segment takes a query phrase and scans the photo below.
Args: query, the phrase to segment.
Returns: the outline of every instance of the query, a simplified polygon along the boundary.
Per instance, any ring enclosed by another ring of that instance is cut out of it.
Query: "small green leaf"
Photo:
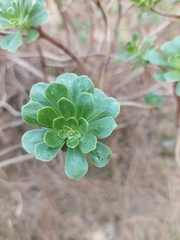
[[[180,68],[178,59],[174,56],[175,57],[170,57],[168,58],[168,62],[171,66],[172,67],[176,69],[179,69]]]
[[[77,139],[79,139],[81,136],[81,134],[77,131],[75,129],[74,137],[72,138]]]
[[[36,102],[42,105],[43,106],[48,106],[49,104],[49,103],[45,97],[45,89],[47,88],[48,84],[41,82],[42,83],[38,83],[34,85],[33,85],[32,89],[31,87],[30,96],[31,100]]]
[[[106,94],[100,90],[96,88],[94,90],[93,97],[95,105],[96,105],[101,101],[106,98],[107,98]]]
[[[47,144],[43,142],[38,144],[37,144],[35,148],[35,151],[36,159],[46,162],[48,162],[52,160],[52,159],[56,157],[59,152],[61,148],[61,146],[55,147],[57,148],[52,148],[47,145]]]
[[[11,24],[10,24],[8,19],[3,17],[0,17],[0,28],[3,29],[9,29],[15,27]]]
[[[78,118],[83,117],[85,119],[93,112],[94,106],[94,102],[92,94],[88,93],[81,93],[78,98],[76,106],[76,119],[80,119]]]
[[[161,49],[165,55],[166,54],[168,56],[173,56],[177,54],[177,50],[176,45],[172,42],[167,42],[163,44],[161,48]]]
[[[87,161],[85,157],[79,148],[80,147],[77,147],[73,149],[72,148],[68,148],[66,157],[65,162],[65,172],[68,177],[72,179],[77,180],[81,179],[87,172],[88,170],[88,166]]]
[[[111,134],[112,132],[116,127],[117,126],[113,118],[111,117],[104,117],[104,118],[94,121],[90,123],[88,129],[88,133],[94,135],[98,138],[105,138]]]
[[[26,29],[27,34],[26,41],[28,43],[30,43],[34,41],[38,38],[39,38],[39,34],[40,35],[38,31],[31,29]]]
[[[87,135],[83,135],[80,139],[79,146],[81,150],[83,153],[87,153],[95,149],[96,147],[97,142],[97,138],[94,136],[90,134],[85,134]]]
[[[29,14],[29,18],[31,19],[32,17],[36,15],[43,10],[46,6],[46,2],[43,0],[37,0],[33,6]]]
[[[133,42],[136,42],[138,39],[138,33],[136,31],[134,34],[133,32],[132,38]]]
[[[41,108],[38,112],[37,118],[38,122],[44,126],[48,127],[52,127],[54,119],[59,117],[56,111],[51,107],[43,107],[45,108]]]
[[[153,75],[155,79],[156,80],[160,82],[164,82],[165,81],[164,74],[168,72],[162,71],[161,72],[157,72]]]
[[[68,98],[68,90],[66,86],[62,84],[58,83],[51,82],[48,87],[47,87],[45,91],[45,95],[48,101],[54,108],[58,110],[57,102],[63,97]]]
[[[44,136],[44,140],[46,144],[53,148],[60,146],[62,147],[64,145],[65,141],[58,137],[58,132],[54,130],[48,130],[45,134]]]
[[[180,82],[177,82],[175,89],[175,91],[176,95],[180,97]]]
[[[74,117],[71,117],[67,119],[67,125],[71,128],[75,130],[76,129],[79,127],[79,123],[78,122]]]
[[[94,110],[90,116],[87,118],[88,122],[91,122],[96,120],[102,118],[110,116],[114,118],[119,114],[120,110],[120,103],[115,99],[111,97],[108,97],[99,102],[99,104],[95,106]]]
[[[155,94],[152,92],[148,92],[146,96],[145,97],[145,103],[149,105],[153,105],[162,104],[164,103],[164,101],[163,97],[159,96],[160,95]]]
[[[169,82],[178,82],[180,79],[180,72],[176,71],[170,71],[172,72],[168,72],[163,75],[166,81]]]
[[[69,92],[70,97],[71,96],[72,88],[73,81],[78,77],[76,74],[70,73],[66,73],[61,75],[56,79],[56,82],[64,84],[67,88]]]
[[[25,133],[22,138],[22,147],[29,153],[34,153],[36,145],[41,142],[43,142],[44,136],[45,132],[46,134],[47,129],[38,129],[34,130],[31,130]]]
[[[151,64],[160,66],[165,68],[169,68],[171,67],[167,61],[165,57],[164,57],[160,54],[156,52],[151,51],[148,56],[148,59]]]
[[[44,24],[48,20],[50,16],[48,11],[44,11],[42,12],[41,12],[37,14],[28,21],[28,26],[31,27],[38,27]]]
[[[179,36],[175,38],[174,37],[173,42],[176,46],[178,53],[179,56],[180,54],[180,36]]]
[[[95,166],[100,167],[100,168],[105,166],[109,161],[111,157],[111,151],[107,146],[102,143],[98,141],[97,144],[96,149],[88,153],[88,155],[90,159]]]
[[[67,135],[65,131],[64,130],[60,130],[58,134],[59,137],[64,140],[67,139]]]
[[[53,122],[53,128],[57,130],[62,130],[65,124],[66,126],[67,124],[67,122],[65,118],[61,117],[54,119]]]
[[[94,92],[94,86],[92,82],[88,77],[84,75],[84,76],[77,77],[73,82],[72,87],[72,99],[73,103],[76,103],[79,95],[83,92],[92,93]]]
[[[152,36],[148,38],[147,38],[143,40],[142,40],[141,44],[143,45],[143,49],[144,48],[148,47],[151,43],[157,39],[157,37],[156,36]]]
[[[58,104],[58,109],[62,116],[66,119],[72,117],[76,116],[75,115],[75,105],[69,100],[63,97],[58,101],[57,106]]]
[[[36,126],[42,126],[37,120],[37,118],[38,110],[42,108],[42,105],[38,104],[40,103],[33,102],[31,102],[27,104],[22,107],[22,117],[25,122],[31,125]]]
[[[78,139],[74,139],[74,138],[66,141],[68,142],[66,143],[69,148],[74,148],[79,144],[79,140]]]
[[[17,32],[7,35],[6,36],[2,38],[1,43],[1,48],[6,50],[10,52],[14,52],[21,46],[23,42],[22,40],[22,36],[20,31],[17,31]]]
[[[86,134],[88,130],[88,125],[89,125],[87,121],[83,118],[81,118],[78,120],[79,126],[78,131],[83,134]]]

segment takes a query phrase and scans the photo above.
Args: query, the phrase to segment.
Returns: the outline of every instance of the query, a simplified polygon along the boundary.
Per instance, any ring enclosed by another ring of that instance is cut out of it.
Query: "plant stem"
[[[160,12],[153,8],[151,8],[151,11],[162,16],[170,18],[179,19],[180,19],[180,16],[178,15],[168,14]]]
[[[178,128],[180,128],[180,97],[176,95],[175,91],[177,83],[176,81],[173,86],[174,88],[174,96],[177,104],[176,117],[176,123]]]
[[[136,102],[127,101],[126,103],[126,101],[122,101],[122,103],[120,100],[120,105],[122,106],[126,106],[127,108],[127,106],[140,108],[149,110],[156,109],[160,106],[159,105],[151,106],[143,104]]]
[[[67,48],[61,43],[57,41],[57,40],[53,38],[49,35],[44,32],[41,28],[35,28],[39,33],[41,38],[42,38],[48,41],[59,48],[73,59],[85,75],[86,73],[87,75],[87,72],[84,64]]]

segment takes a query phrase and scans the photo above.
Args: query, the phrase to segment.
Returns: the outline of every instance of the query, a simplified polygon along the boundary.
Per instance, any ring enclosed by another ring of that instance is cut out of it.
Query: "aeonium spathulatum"
[[[119,113],[120,109],[120,105],[118,101],[111,97],[107,97],[103,92],[96,88],[94,86],[91,80],[86,76],[78,76],[75,74],[66,73],[58,77],[55,82],[51,82],[50,84],[42,83],[38,83],[33,86],[30,92],[30,101],[22,107],[22,116],[25,122],[31,125],[40,126],[41,129],[30,130],[23,135],[22,140],[22,144],[25,150],[29,153],[34,153],[37,159],[47,162],[52,160],[58,153],[61,149],[67,152],[65,162],[65,172],[67,176],[73,179],[80,179],[85,175],[88,169],[88,166],[86,158],[84,154],[87,154],[93,164],[99,167],[105,166],[109,161],[111,157],[111,151],[106,145],[96,140],[108,137],[116,126],[114,119]]]
[[[39,36],[39,32],[32,28],[42,26],[49,18],[49,12],[46,10],[44,10],[46,6],[46,0],[34,0],[36,1],[30,0],[0,0],[0,29],[12,29],[12,33],[9,34],[2,38],[0,42],[1,48],[7,50],[11,52],[15,52],[22,44],[22,35],[25,30],[26,34],[26,42],[29,43],[35,41]]]
[[[161,47],[162,54],[157,52],[151,51],[148,55],[148,59],[151,64],[159,66],[162,70],[157,72],[153,75],[157,81],[164,82],[164,81],[169,82],[175,82],[177,83],[175,89],[176,95],[180,97],[180,37],[178,36],[171,41],[164,43]]]

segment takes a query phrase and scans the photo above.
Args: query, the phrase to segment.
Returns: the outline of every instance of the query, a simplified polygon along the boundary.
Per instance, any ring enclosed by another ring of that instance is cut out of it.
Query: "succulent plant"
[[[15,29],[16,31],[3,37],[0,42],[1,48],[7,50],[11,52],[15,52],[22,44],[22,35],[24,30],[27,32],[26,41],[28,43],[35,41],[39,36],[39,32],[32,28],[34,27],[38,27],[42,25],[48,20],[49,16],[49,12],[43,9],[46,7],[46,2],[43,0],[36,0],[34,4],[33,5],[33,0],[0,0],[0,28],[3,29]]]
[[[107,97],[104,92],[94,87],[92,81],[86,76],[78,76],[75,74],[66,73],[58,77],[55,82],[49,84],[41,82],[34,85],[30,92],[30,101],[22,107],[22,117],[25,122],[34,126],[40,126],[41,129],[30,130],[23,135],[22,140],[22,144],[25,150],[29,153],[34,153],[37,159],[47,162],[52,160],[58,153],[61,149],[67,152],[65,162],[65,171],[68,176],[73,179],[80,179],[85,175],[88,169],[88,166],[85,154],[86,154],[95,166],[100,167],[105,166],[109,161],[111,157],[111,150],[104,144],[96,140],[108,137],[116,126],[114,119],[119,113],[120,109],[120,105],[118,101],[111,97]]]
[[[149,54],[150,51],[154,51],[156,47],[152,42],[155,41],[156,37],[157,36],[153,36],[145,39],[139,42],[138,41],[138,35],[135,31],[132,36],[132,41],[127,43],[126,46],[126,51],[123,57],[126,58],[127,58],[135,63],[133,70],[137,69],[139,67],[148,65],[149,63],[147,56],[147,52]]]
[[[153,52],[149,53],[148,58],[150,63],[159,66],[162,70],[155,73],[154,78],[158,81],[165,82],[163,81],[172,82],[177,82],[175,91],[178,96],[180,96],[180,37],[177,37],[172,41],[167,42],[162,45],[161,50],[163,54],[161,54],[157,52]]]

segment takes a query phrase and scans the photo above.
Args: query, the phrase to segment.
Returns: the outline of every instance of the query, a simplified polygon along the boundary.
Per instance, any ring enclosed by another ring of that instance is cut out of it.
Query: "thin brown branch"
[[[105,36],[106,50],[106,54],[103,62],[101,67],[100,80],[99,87],[102,91],[103,90],[104,80],[105,80],[105,76],[107,69],[109,61],[111,48],[111,38],[110,29],[108,25],[108,21],[106,13],[103,8],[99,0],[94,0],[92,1],[96,4],[100,11],[101,11],[105,26]]]
[[[83,63],[84,62],[82,62],[67,48],[60,42],[53,38],[49,35],[44,32],[41,28],[36,28],[36,29],[39,33],[41,38],[42,38],[48,41],[54,45],[59,48],[68,55],[70,56],[82,71],[85,74],[87,74],[86,68],[85,67]]]
[[[177,83],[174,83],[174,87],[173,85],[174,89],[174,95],[176,102],[177,106],[176,115],[176,123],[178,128],[180,128],[180,97],[176,95],[175,91]]]
[[[1,162],[0,163],[0,168],[13,164],[20,162],[29,160],[34,159],[34,155],[30,154],[25,154],[27,155],[23,155],[16,157],[5,160]]]
[[[127,108],[127,106],[131,107],[135,107],[149,110],[156,109],[159,107],[158,105],[152,106],[147,105],[136,102],[129,102],[131,101],[127,102],[123,101],[124,102],[120,102],[121,106],[126,106]]]
[[[170,18],[179,19],[180,19],[180,16],[179,15],[169,14],[164,13],[160,12],[157,10],[153,8],[151,8],[151,11],[159,15]]]

